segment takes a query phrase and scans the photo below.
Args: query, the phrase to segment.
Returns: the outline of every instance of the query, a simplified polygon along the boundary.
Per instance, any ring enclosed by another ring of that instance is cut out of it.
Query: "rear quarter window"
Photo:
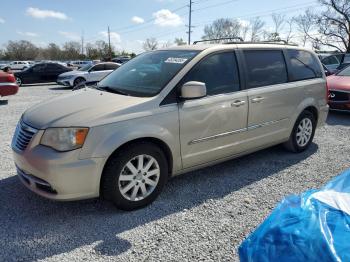
[[[249,88],[253,88],[278,84],[284,83],[288,82],[288,78],[286,65],[283,53],[281,50],[244,50],[243,52],[246,64],[247,76],[247,83]]]
[[[311,53],[306,51],[300,50],[287,50],[288,55],[290,60],[291,68],[290,67],[291,72],[290,76],[292,81],[297,81],[310,79],[317,78],[322,78],[323,74],[322,73],[322,69],[319,63],[317,58]]]

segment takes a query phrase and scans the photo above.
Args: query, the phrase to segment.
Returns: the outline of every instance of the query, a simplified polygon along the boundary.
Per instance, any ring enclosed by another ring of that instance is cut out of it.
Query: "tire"
[[[77,86],[77,85],[81,84],[81,83],[86,81],[84,78],[80,77],[79,77],[75,79],[73,83],[73,87]]]
[[[302,152],[306,150],[310,145],[312,143],[315,132],[316,126],[316,120],[314,116],[311,112],[307,111],[303,111],[298,118],[293,128],[291,135],[289,139],[284,145],[287,150],[296,153]]]
[[[133,144],[118,151],[109,159],[104,169],[101,181],[101,194],[104,198],[113,202],[117,208],[129,211],[144,207],[153,202],[160,193],[167,181],[168,175],[168,163],[163,151],[158,147],[152,143],[148,142],[142,142]],[[146,169],[151,161],[151,165],[148,169],[141,172],[138,167],[140,156],[143,160],[143,168]]]
[[[16,83],[18,86],[22,86],[23,83],[21,78],[20,77],[16,77]]]

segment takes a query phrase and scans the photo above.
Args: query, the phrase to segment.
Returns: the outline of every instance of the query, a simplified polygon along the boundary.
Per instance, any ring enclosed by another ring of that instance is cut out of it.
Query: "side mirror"
[[[202,82],[191,81],[186,83],[181,87],[181,98],[186,99],[195,99],[205,97],[207,93],[206,86],[206,84]]]

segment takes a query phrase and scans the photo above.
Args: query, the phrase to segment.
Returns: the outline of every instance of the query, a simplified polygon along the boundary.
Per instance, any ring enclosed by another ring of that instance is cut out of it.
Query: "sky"
[[[12,0],[8,1],[2,1],[0,11],[0,49],[10,40],[29,40],[39,46],[44,46],[52,42],[59,44],[69,41],[81,41],[82,35],[85,43],[100,40],[107,40],[107,28],[110,27],[112,44],[119,50],[138,53],[142,51],[142,43],[146,38],[155,37],[161,45],[169,41],[173,42],[175,37],[182,38],[187,41],[188,9],[189,0],[62,0]],[[218,0],[193,0],[192,23],[193,27],[192,40],[199,40],[203,34],[204,26],[219,18],[238,18],[244,23],[257,16],[265,21],[267,28],[272,27],[271,13],[281,13],[287,17],[297,15],[309,8],[317,8],[317,1],[305,0]]]

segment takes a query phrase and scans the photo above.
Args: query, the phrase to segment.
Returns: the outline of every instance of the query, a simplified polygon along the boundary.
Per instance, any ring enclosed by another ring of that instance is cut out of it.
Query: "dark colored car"
[[[129,61],[131,58],[125,57],[121,57],[117,58],[114,58],[110,61],[120,64],[122,64]]]
[[[340,71],[334,75],[330,76],[327,77],[327,82],[329,90],[329,105],[331,109],[336,110],[350,110],[350,66],[349,66]]]
[[[73,70],[69,68],[57,63],[38,63],[23,71],[14,73],[18,85],[21,86],[22,84],[45,83],[52,82],[56,82],[57,80],[58,75],[59,75],[65,72],[71,71]]]
[[[19,88],[18,89],[14,75],[6,73],[0,72],[0,97],[6,96],[13,95],[17,93]]]

